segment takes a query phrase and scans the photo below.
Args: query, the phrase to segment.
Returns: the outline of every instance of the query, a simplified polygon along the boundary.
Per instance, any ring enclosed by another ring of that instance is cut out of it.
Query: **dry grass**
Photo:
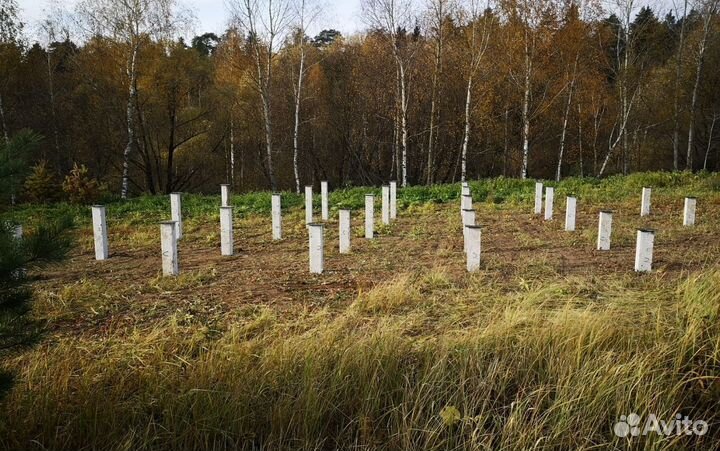
[[[69,337],[42,345],[14,361],[21,381],[5,401],[6,420],[0,430],[5,447],[19,449],[35,443],[54,449],[221,449],[264,447],[272,449],[353,447],[407,449],[573,449],[622,448],[629,445],[611,435],[611,425],[621,414],[635,412],[671,418],[677,411],[718,424],[718,306],[720,302],[720,274],[714,273],[678,284],[629,278],[607,285],[598,281],[594,286],[575,279],[520,289],[501,295],[479,283],[460,291],[441,277],[404,277],[360,296],[357,303],[392,299],[409,289],[433,299],[414,309],[405,304],[379,311],[351,308],[337,316],[323,310],[286,320],[267,307],[250,313],[219,331],[175,314],[149,328],[97,337]],[[651,436],[628,444],[634,449],[712,449],[718,433],[702,438],[663,441]],[[451,407],[460,414],[444,420],[440,413]]]
[[[720,246],[720,195],[708,191],[699,209],[698,226],[689,230],[679,225],[677,198],[656,196],[652,218],[637,218],[636,199],[622,198],[600,205],[580,202],[577,234],[563,233],[560,218],[548,224],[526,214],[527,206],[497,205],[490,201],[476,204],[483,230],[485,256],[481,272],[470,275],[464,271],[458,205],[415,205],[368,243],[356,229],[350,256],[337,254],[337,223],[333,220],[327,230],[327,275],[307,276],[303,214],[296,210],[285,218],[285,240],[271,243],[267,217],[251,215],[236,222],[238,256],[220,258],[215,223],[196,218],[181,246],[181,278],[158,278],[157,243],[142,229],[122,228],[123,240],[111,240],[115,255],[103,265],[92,261],[85,245],[69,263],[36,281],[35,319],[45,325],[45,337],[37,346],[7,356],[1,367],[16,372],[15,385],[0,402],[0,449],[131,450],[314,449],[421,450],[609,449],[686,450],[716,449],[720,439]],[[627,440],[613,436],[612,423],[632,412],[670,420],[677,413],[710,422],[710,432],[704,437],[663,438],[655,435]],[[657,227],[656,272],[645,276],[632,273],[635,226]],[[616,208],[613,250],[605,254],[593,251],[597,209]]]

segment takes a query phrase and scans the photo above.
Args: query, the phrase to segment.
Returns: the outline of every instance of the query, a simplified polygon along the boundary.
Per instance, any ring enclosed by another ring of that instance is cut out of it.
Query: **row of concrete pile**
[[[179,274],[177,243],[183,237],[182,218],[182,193],[172,193],[170,197],[171,203],[171,220],[160,224],[163,275],[174,276]],[[465,181],[461,188],[461,208],[464,250],[468,272],[480,270],[482,230],[477,223],[470,186]],[[311,274],[324,272],[325,223],[314,221],[313,196],[313,186],[305,186],[305,220],[308,231],[309,267]],[[221,185],[220,229],[221,241],[221,255],[234,256],[233,208],[230,204],[230,185]],[[92,207],[96,260],[106,260],[109,256],[109,250],[105,206],[98,205]],[[649,229],[638,229],[635,264],[635,272],[649,272],[652,268],[652,257],[655,232]],[[534,212],[538,216],[544,213],[544,220],[553,220],[554,188],[536,182]],[[397,218],[397,182],[391,182],[382,188],[381,221],[387,225]],[[612,226],[612,211],[604,210],[599,213],[597,249],[604,251],[610,250]],[[339,211],[339,251],[343,254],[351,252],[351,210],[344,209]],[[281,240],[283,236],[282,225],[282,202],[280,194],[273,194],[271,200],[272,240]],[[375,197],[372,193],[365,196],[365,239],[374,239]],[[566,199],[565,230],[572,233],[576,230],[577,198],[569,195]],[[685,201],[683,224],[691,227],[695,222],[696,198],[688,197]],[[322,181],[321,186],[321,221],[329,221],[329,201],[328,182]],[[640,215],[645,216],[650,214],[651,188],[643,188]]]
[[[476,224],[476,215],[472,207],[472,198],[469,187],[465,182],[462,187],[461,199],[461,213],[463,219],[465,250],[468,255],[468,271],[476,270],[479,266],[480,256],[480,232]],[[656,231],[644,228],[637,231],[635,266],[635,272],[650,272],[652,268],[653,249]],[[535,190],[534,215],[543,215],[543,189],[544,191],[544,218],[547,222],[553,219],[554,197],[554,187],[544,187],[543,183],[537,181]],[[603,251],[610,251],[612,224],[612,211],[604,210],[599,212],[597,249]],[[565,223],[565,231],[574,232],[576,228],[577,199],[573,196],[567,196],[566,200]],[[683,225],[689,227],[695,224],[697,198],[686,196],[684,204]],[[651,195],[651,187],[642,189],[640,216],[644,217],[650,215]]]
[[[171,220],[160,223],[160,231],[163,275],[174,276],[179,275],[178,242],[183,236],[182,193],[170,193]],[[309,264],[311,273],[322,273],[324,269],[324,235],[325,223],[314,221],[313,200],[313,186],[305,186],[305,218],[309,239]],[[230,204],[230,185],[221,185],[220,228],[221,256],[234,256],[233,208]],[[108,232],[105,205],[94,205],[92,211],[95,251],[96,260],[102,261],[109,258]],[[388,185],[382,187],[381,221],[388,226],[397,216],[397,183],[393,181]],[[283,236],[282,221],[282,201],[281,194],[276,193],[271,195],[272,240],[281,240]],[[339,210],[340,253],[349,253],[351,237],[351,210]],[[368,193],[365,197],[365,238],[374,239],[375,196]],[[329,221],[329,200],[328,183],[324,180],[321,184],[321,221]]]

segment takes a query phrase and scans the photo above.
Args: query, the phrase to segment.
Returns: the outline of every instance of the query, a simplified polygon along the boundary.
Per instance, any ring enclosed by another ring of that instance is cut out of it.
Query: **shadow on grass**
[[[42,324],[28,317],[29,307],[24,303],[9,308],[4,308],[0,315],[0,360],[7,358],[8,355],[16,353],[34,345],[41,339],[42,333]],[[2,400],[12,388],[15,377],[13,373],[6,370],[0,369],[0,400]],[[20,290],[24,296],[31,296],[28,290]]]

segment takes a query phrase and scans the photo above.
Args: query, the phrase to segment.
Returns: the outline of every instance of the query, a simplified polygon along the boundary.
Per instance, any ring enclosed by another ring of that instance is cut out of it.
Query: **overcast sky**
[[[326,0],[324,4],[328,5],[324,14],[322,14],[316,25],[317,30],[310,30],[312,34],[323,29],[332,28],[338,29],[345,35],[364,29],[364,25],[360,19],[360,0]],[[194,34],[200,34],[211,31],[220,34],[226,29],[227,22],[229,15],[225,0],[181,0],[183,4],[193,10],[198,20]],[[37,24],[44,16],[43,11],[48,9],[48,0],[18,0],[21,11],[22,20],[26,23],[26,28],[31,38]],[[56,3],[62,4],[65,9],[71,10],[78,0],[60,0]]]
[[[348,35],[366,28],[361,18],[361,0],[320,0],[327,6],[315,26],[308,33],[312,35],[324,29],[332,28],[340,30],[343,34]],[[194,34],[198,35],[207,32],[213,32],[220,34],[225,31],[229,14],[226,4],[226,0],[179,0],[187,7],[193,10],[198,22],[195,26]],[[33,38],[38,23],[44,16],[43,11],[48,8],[48,0],[18,0],[21,10],[22,20],[26,23],[27,37]],[[668,10],[672,8],[673,0],[638,0],[638,6],[648,4],[652,5],[657,14],[662,18]],[[77,0],[55,0],[67,10],[72,10]],[[603,4],[609,6],[614,2],[611,0],[604,0]]]

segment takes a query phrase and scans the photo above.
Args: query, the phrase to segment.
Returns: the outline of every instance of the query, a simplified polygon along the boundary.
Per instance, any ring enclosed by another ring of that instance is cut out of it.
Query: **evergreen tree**
[[[16,226],[6,220],[0,226],[0,350],[5,350],[22,343],[31,335],[30,324],[25,315],[32,297],[31,292],[27,287],[28,279],[27,270],[40,267],[63,260],[70,248],[71,240],[67,232],[72,226],[72,219],[64,216],[41,224],[21,237],[16,234]]]
[[[25,177],[29,171],[29,166],[28,162],[32,153],[41,142],[41,137],[33,132],[27,131],[22,131],[6,142],[0,140],[0,206],[12,203],[17,195]]]

